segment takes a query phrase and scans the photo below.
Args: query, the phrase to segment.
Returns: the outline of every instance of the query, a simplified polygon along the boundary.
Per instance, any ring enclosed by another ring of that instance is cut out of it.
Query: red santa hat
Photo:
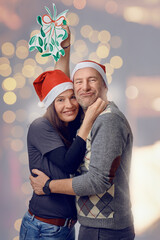
[[[68,77],[65,73],[60,70],[56,70],[52,71],[47,71],[43,73],[38,77],[37,77],[33,83],[33,85],[38,96],[42,104],[43,105],[47,108],[55,99],[58,95],[65,91],[69,89],[73,89],[73,83]]]
[[[107,83],[106,70],[105,66],[94,61],[86,60],[81,62],[80,62],[77,64],[72,72],[71,76],[71,80],[73,81],[74,75],[76,72],[77,71],[80,69],[86,68],[89,67],[93,68],[99,72],[103,79],[107,87]]]

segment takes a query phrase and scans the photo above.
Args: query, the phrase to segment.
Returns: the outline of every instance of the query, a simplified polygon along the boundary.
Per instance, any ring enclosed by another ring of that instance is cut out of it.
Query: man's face
[[[101,76],[98,71],[90,67],[86,67],[88,68],[79,69],[74,75],[74,90],[76,98],[78,102],[82,107],[83,109],[87,109],[90,105],[96,101],[98,97],[101,97],[103,100],[105,95],[106,96],[107,89]]]

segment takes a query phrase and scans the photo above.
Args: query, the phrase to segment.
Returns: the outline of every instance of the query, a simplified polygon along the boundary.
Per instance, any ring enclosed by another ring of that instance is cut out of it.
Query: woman
[[[33,168],[37,168],[47,174],[52,179],[69,178],[77,169],[84,157],[86,147],[85,145],[85,141],[96,117],[104,110],[105,102],[99,99],[87,110],[81,128],[80,125],[81,110],[74,96],[72,81],[60,70],[55,70],[43,73],[33,82],[36,92],[40,99],[44,104],[47,110],[44,116],[35,120],[30,126],[28,132],[27,140],[29,160],[30,172]],[[46,182],[44,189],[46,195],[38,196],[34,192],[29,204],[29,209],[24,216],[22,221],[20,233],[20,240],[30,240],[34,239],[49,240],[64,240],[75,240],[74,224],[76,221],[76,210],[74,197],[61,194],[51,194],[49,190],[49,182]],[[78,134],[76,135],[76,130],[80,127]]]

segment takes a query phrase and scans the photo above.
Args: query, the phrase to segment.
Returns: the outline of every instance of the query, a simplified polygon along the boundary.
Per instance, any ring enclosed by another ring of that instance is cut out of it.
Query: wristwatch
[[[43,188],[43,192],[47,195],[50,195],[51,193],[51,191],[49,187],[49,183],[53,180],[49,179],[48,179],[45,184]]]

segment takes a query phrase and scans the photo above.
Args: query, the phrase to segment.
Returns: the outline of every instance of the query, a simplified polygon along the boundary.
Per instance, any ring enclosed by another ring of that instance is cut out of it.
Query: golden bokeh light
[[[89,40],[93,43],[98,43],[99,41],[98,37],[99,33],[97,30],[94,30],[90,32],[89,36]]]
[[[43,57],[42,58],[41,53],[37,52],[35,57],[36,61],[40,64],[46,64],[48,61],[49,57]]]
[[[33,76],[33,79],[29,79],[29,81],[32,85],[34,79],[36,79],[43,71],[42,67],[38,66],[36,66],[34,70],[35,72]],[[52,66],[50,70],[53,70],[53,68]],[[47,70],[46,69],[46,71],[47,71]]]
[[[32,188],[30,182],[25,182],[22,186],[21,188],[22,192],[26,195],[28,195],[32,193]]]
[[[3,81],[2,86],[4,90],[9,91],[14,90],[16,87],[16,80],[14,78],[8,77],[10,78],[7,78]]]
[[[28,47],[24,46],[18,46],[16,49],[16,55],[19,59],[23,59],[27,58],[29,54]]]
[[[17,219],[14,224],[15,231],[16,229],[19,233],[20,230],[20,226],[21,226],[22,219]]]
[[[83,54],[82,54],[78,52],[73,52],[71,55],[70,59],[73,64],[77,64],[79,62],[83,60]]]
[[[11,71],[10,60],[9,62],[8,58],[2,57],[0,59],[0,75],[4,76],[2,77],[9,76],[10,75],[12,70]]]
[[[16,116],[16,120],[19,122],[24,122],[26,120],[27,116],[27,112],[23,109],[19,109],[15,112]]]
[[[98,57],[96,52],[91,52],[89,55],[88,59],[96,62],[100,63],[101,59]]]
[[[160,163],[159,159],[160,153],[160,140],[151,145],[140,147],[136,147],[133,149],[131,170],[130,181],[131,196],[132,204],[132,209],[134,217],[134,223],[137,235],[141,234],[146,231],[149,227],[153,226],[159,220],[160,204],[160,176],[159,172],[160,168]],[[152,195],[151,193],[150,189],[152,191]]]
[[[22,72],[23,76],[29,78],[34,76],[35,72],[35,67],[31,65],[24,65],[22,69]]]
[[[19,94],[22,99],[27,99],[31,97],[32,93],[32,89],[30,87],[26,86],[24,87],[19,90]]]
[[[4,57],[0,57],[0,68],[1,70],[1,66],[2,64],[6,64],[10,65],[10,62],[8,58]]]
[[[139,92],[136,86],[130,85],[132,86],[127,87],[126,92],[125,90],[126,96],[126,97],[130,99],[134,99],[137,98]]]
[[[18,139],[15,139],[11,141],[11,148],[13,151],[18,152],[22,151],[22,150],[24,146],[24,144],[22,140]]]
[[[116,13],[118,8],[118,3],[117,5],[116,1],[110,0],[106,2],[108,3],[105,4],[105,9],[107,13],[112,14]]]
[[[80,31],[81,35],[85,38],[89,38],[90,35],[93,30],[93,28],[89,25],[84,25],[81,29]]]
[[[23,88],[25,86],[26,80],[24,76],[20,73],[16,73],[14,76],[14,78],[16,81],[16,87],[19,88]]]
[[[86,0],[73,0],[73,4],[75,8],[80,10],[84,8],[85,8],[86,4]]]
[[[3,121],[7,123],[13,123],[15,121],[16,117],[15,113],[12,111],[7,111],[3,113]]]
[[[3,44],[2,45],[1,49],[3,54],[9,57],[13,56],[14,52],[15,52],[15,48],[13,44],[10,42],[6,42]]]
[[[21,164],[25,165],[28,164],[28,152],[22,152],[19,156],[19,160]]]
[[[16,45],[17,48],[21,46],[29,47],[28,46],[28,42],[25,40],[19,40]]]
[[[122,59],[120,56],[115,56],[110,59],[110,63],[113,67],[113,68],[117,69],[121,68],[123,64],[123,60]]]
[[[6,104],[11,105],[12,105],[16,102],[17,98],[16,94],[13,92],[7,92],[3,95],[3,99]]]
[[[119,48],[121,46],[122,42],[121,38],[118,36],[112,36],[110,42],[111,47],[114,48]]]
[[[110,41],[111,37],[111,35],[109,31],[105,30],[101,31],[100,31],[98,35],[98,38],[101,43],[108,43],[106,42]]]
[[[79,21],[79,18],[77,14],[72,12],[71,11],[68,15],[67,13],[67,19],[66,17],[68,25],[73,26],[74,26],[78,25]]]
[[[74,48],[76,52],[82,53],[84,57],[88,55],[88,48],[85,42],[86,41],[81,40],[77,40],[74,44]]]
[[[111,76],[114,72],[114,69],[112,65],[108,63],[104,64],[106,68],[106,74],[107,76]]]
[[[31,38],[35,35],[39,34],[40,32],[40,30],[36,29],[37,30],[33,30],[30,35],[30,39]]]
[[[35,60],[31,58],[29,58],[25,60],[24,63],[24,67],[26,65],[30,65],[35,67],[37,65]]]
[[[131,22],[142,22],[145,16],[145,9],[144,9],[140,7],[126,7],[124,10],[124,15],[123,15],[125,20]]]
[[[96,51],[98,57],[101,58],[107,58],[109,54],[110,50],[106,45],[99,45]]]
[[[24,135],[24,131],[22,127],[18,125],[14,126],[13,126],[11,130],[11,135],[16,138],[20,138]]]
[[[152,103],[152,108],[156,111],[160,111],[160,98],[155,98]]]
[[[2,75],[4,77],[9,77],[7,76],[11,75],[12,71],[12,69],[10,65],[6,63],[2,64],[0,66],[0,75]]]

